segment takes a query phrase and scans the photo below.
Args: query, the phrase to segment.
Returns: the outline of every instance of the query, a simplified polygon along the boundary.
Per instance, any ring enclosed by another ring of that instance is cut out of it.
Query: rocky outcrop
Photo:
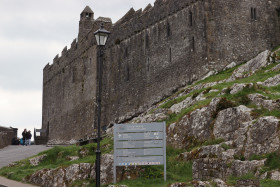
[[[177,147],[184,148],[188,147],[189,146],[197,140],[201,141],[205,141],[211,137],[211,128],[209,128],[211,123],[213,122],[212,113],[216,110],[216,106],[220,100],[220,98],[214,98],[209,105],[209,106],[198,109],[194,111],[188,115],[184,116],[180,122],[178,123],[172,124],[168,129],[168,143],[169,143]]]
[[[252,102],[254,104],[260,107],[263,107],[271,111],[272,110],[280,110],[280,100],[268,100],[268,98],[260,94],[249,94],[248,97]]]
[[[208,180],[214,179],[216,178],[225,179],[229,176],[231,175],[238,176],[242,176],[248,173],[256,171],[258,167],[264,166],[264,161],[266,160],[256,161],[251,161],[229,160],[223,160],[219,158],[200,158],[202,159],[197,159],[193,161],[192,172],[193,170],[193,179]]]
[[[228,82],[233,81],[237,79],[244,78],[252,75],[258,70],[263,67],[267,66],[270,62],[270,60],[271,52],[267,50],[258,55],[254,58],[243,65],[234,71],[232,75],[227,81]]]
[[[70,166],[64,168],[62,167],[55,169],[43,169],[39,171],[36,172],[30,176],[26,178],[26,181],[40,186],[49,187],[53,187],[70,186],[75,180],[82,179],[93,178],[93,172],[92,172],[94,167],[90,164],[88,163],[82,163],[78,164],[74,164]]]
[[[46,156],[48,155],[44,154],[30,159],[29,158],[30,165],[35,166],[39,165],[39,164],[43,159],[44,161],[44,158],[48,157]]]
[[[280,83],[280,74],[279,74],[275,76],[267,79],[266,81],[262,82],[258,82],[259,85],[270,87],[279,85]]]
[[[240,84],[236,83],[229,89],[231,89],[230,94],[235,94],[241,91],[245,88],[248,87],[248,88],[252,88],[253,84],[252,83],[248,84]]]
[[[245,122],[251,121],[252,119],[250,113],[251,115],[251,109],[250,109],[243,105],[240,105],[240,106],[223,110],[219,112],[214,124],[213,133],[216,139],[217,138],[222,138],[226,140],[226,141],[233,140],[242,139],[243,141],[246,137],[241,137],[242,135],[244,136],[246,132],[246,128],[249,126]]]
[[[159,121],[163,120],[167,118],[167,115],[165,113],[161,112],[158,113],[150,114],[143,115],[138,117],[132,120],[134,121],[131,122],[136,123],[148,123],[152,122]]]
[[[187,97],[186,99],[179,103],[173,105],[170,109],[171,112],[173,113],[177,113],[181,112],[181,110],[190,106],[196,102],[207,99],[203,97],[203,94],[201,94],[196,97],[195,98],[191,97]]]
[[[270,179],[280,181],[280,172],[276,170],[277,171],[274,171],[270,172]]]
[[[67,167],[61,167],[54,169],[43,169],[36,172],[30,176],[29,176],[25,179],[26,181],[40,186],[49,187],[53,187],[70,186],[75,180],[88,179],[95,179],[95,166],[89,163],[82,163],[78,164],[73,164]],[[101,184],[103,185],[111,183],[113,180],[113,155],[108,154],[104,154],[101,158]]]
[[[280,132],[279,134],[280,120],[274,117],[270,116],[266,116],[259,119],[254,123],[252,123],[252,124],[248,131],[247,136],[247,140],[245,146],[244,154],[245,158],[249,158],[252,154],[256,154],[258,155],[273,152],[279,149],[280,143],[279,138]]]

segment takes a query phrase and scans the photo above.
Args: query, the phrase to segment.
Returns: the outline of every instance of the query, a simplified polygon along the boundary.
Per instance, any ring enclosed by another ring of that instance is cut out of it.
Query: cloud
[[[35,127],[37,128],[41,128],[41,115],[42,105],[40,101],[42,100],[42,91],[30,91],[16,92],[0,88],[0,94],[1,98],[0,103],[0,125],[9,127],[10,126],[17,128],[21,131],[25,128],[31,130]]]
[[[51,63],[52,59],[51,56],[54,56],[66,45],[55,40],[51,40],[47,41],[43,40],[28,40],[23,38],[21,39],[12,39],[0,37],[0,86],[7,89],[20,90],[26,90],[30,89],[34,90],[39,89],[41,90],[43,69],[46,64],[50,61]]]

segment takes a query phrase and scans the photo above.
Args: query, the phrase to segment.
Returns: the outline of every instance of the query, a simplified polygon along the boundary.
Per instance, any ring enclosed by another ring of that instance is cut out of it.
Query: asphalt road
[[[44,145],[36,145],[26,146],[18,145],[14,146],[13,144],[2,149],[0,149],[0,168],[1,168],[8,165],[13,162],[17,161],[30,157],[39,153],[45,150],[47,150],[51,148],[52,147],[47,147]]]
[[[22,145],[15,146],[11,145],[1,149],[0,150],[0,168],[1,168],[8,165],[13,162],[17,161],[30,157],[39,153],[43,151],[52,148],[50,147],[46,147],[45,145],[41,145],[21,146]],[[25,184],[14,181],[1,177],[0,178],[0,187],[34,187],[33,185]]]

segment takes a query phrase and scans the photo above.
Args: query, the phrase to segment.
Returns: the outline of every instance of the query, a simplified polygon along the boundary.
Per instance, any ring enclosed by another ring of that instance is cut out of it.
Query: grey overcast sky
[[[95,19],[100,16],[106,17],[110,17],[114,23],[119,19],[132,7],[136,10],[143,9],[150,3],[153,5],[155,0],[0,0],[0,126],[11,126],[19,129],[18,136],[21,136],[22,129],[26,128],[32,132],[34,128],[41,128],[42,116],[42,86],[43,68],[47,63],[52,61],[56,54],[60,54],[63,48],[70,45],[73,40],[78,34],[78,28],[79,16],[83,9],[88,5],[93,10]]]

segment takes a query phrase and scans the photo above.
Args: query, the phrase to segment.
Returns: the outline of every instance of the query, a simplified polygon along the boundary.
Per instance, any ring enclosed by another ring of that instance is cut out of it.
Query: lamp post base
[[[101,161],[100,163],[101,156],[101,152],[100,150],[96,150],[96,165],[95,169],[96,173],[96,187],[100,187],[100,165]]]

